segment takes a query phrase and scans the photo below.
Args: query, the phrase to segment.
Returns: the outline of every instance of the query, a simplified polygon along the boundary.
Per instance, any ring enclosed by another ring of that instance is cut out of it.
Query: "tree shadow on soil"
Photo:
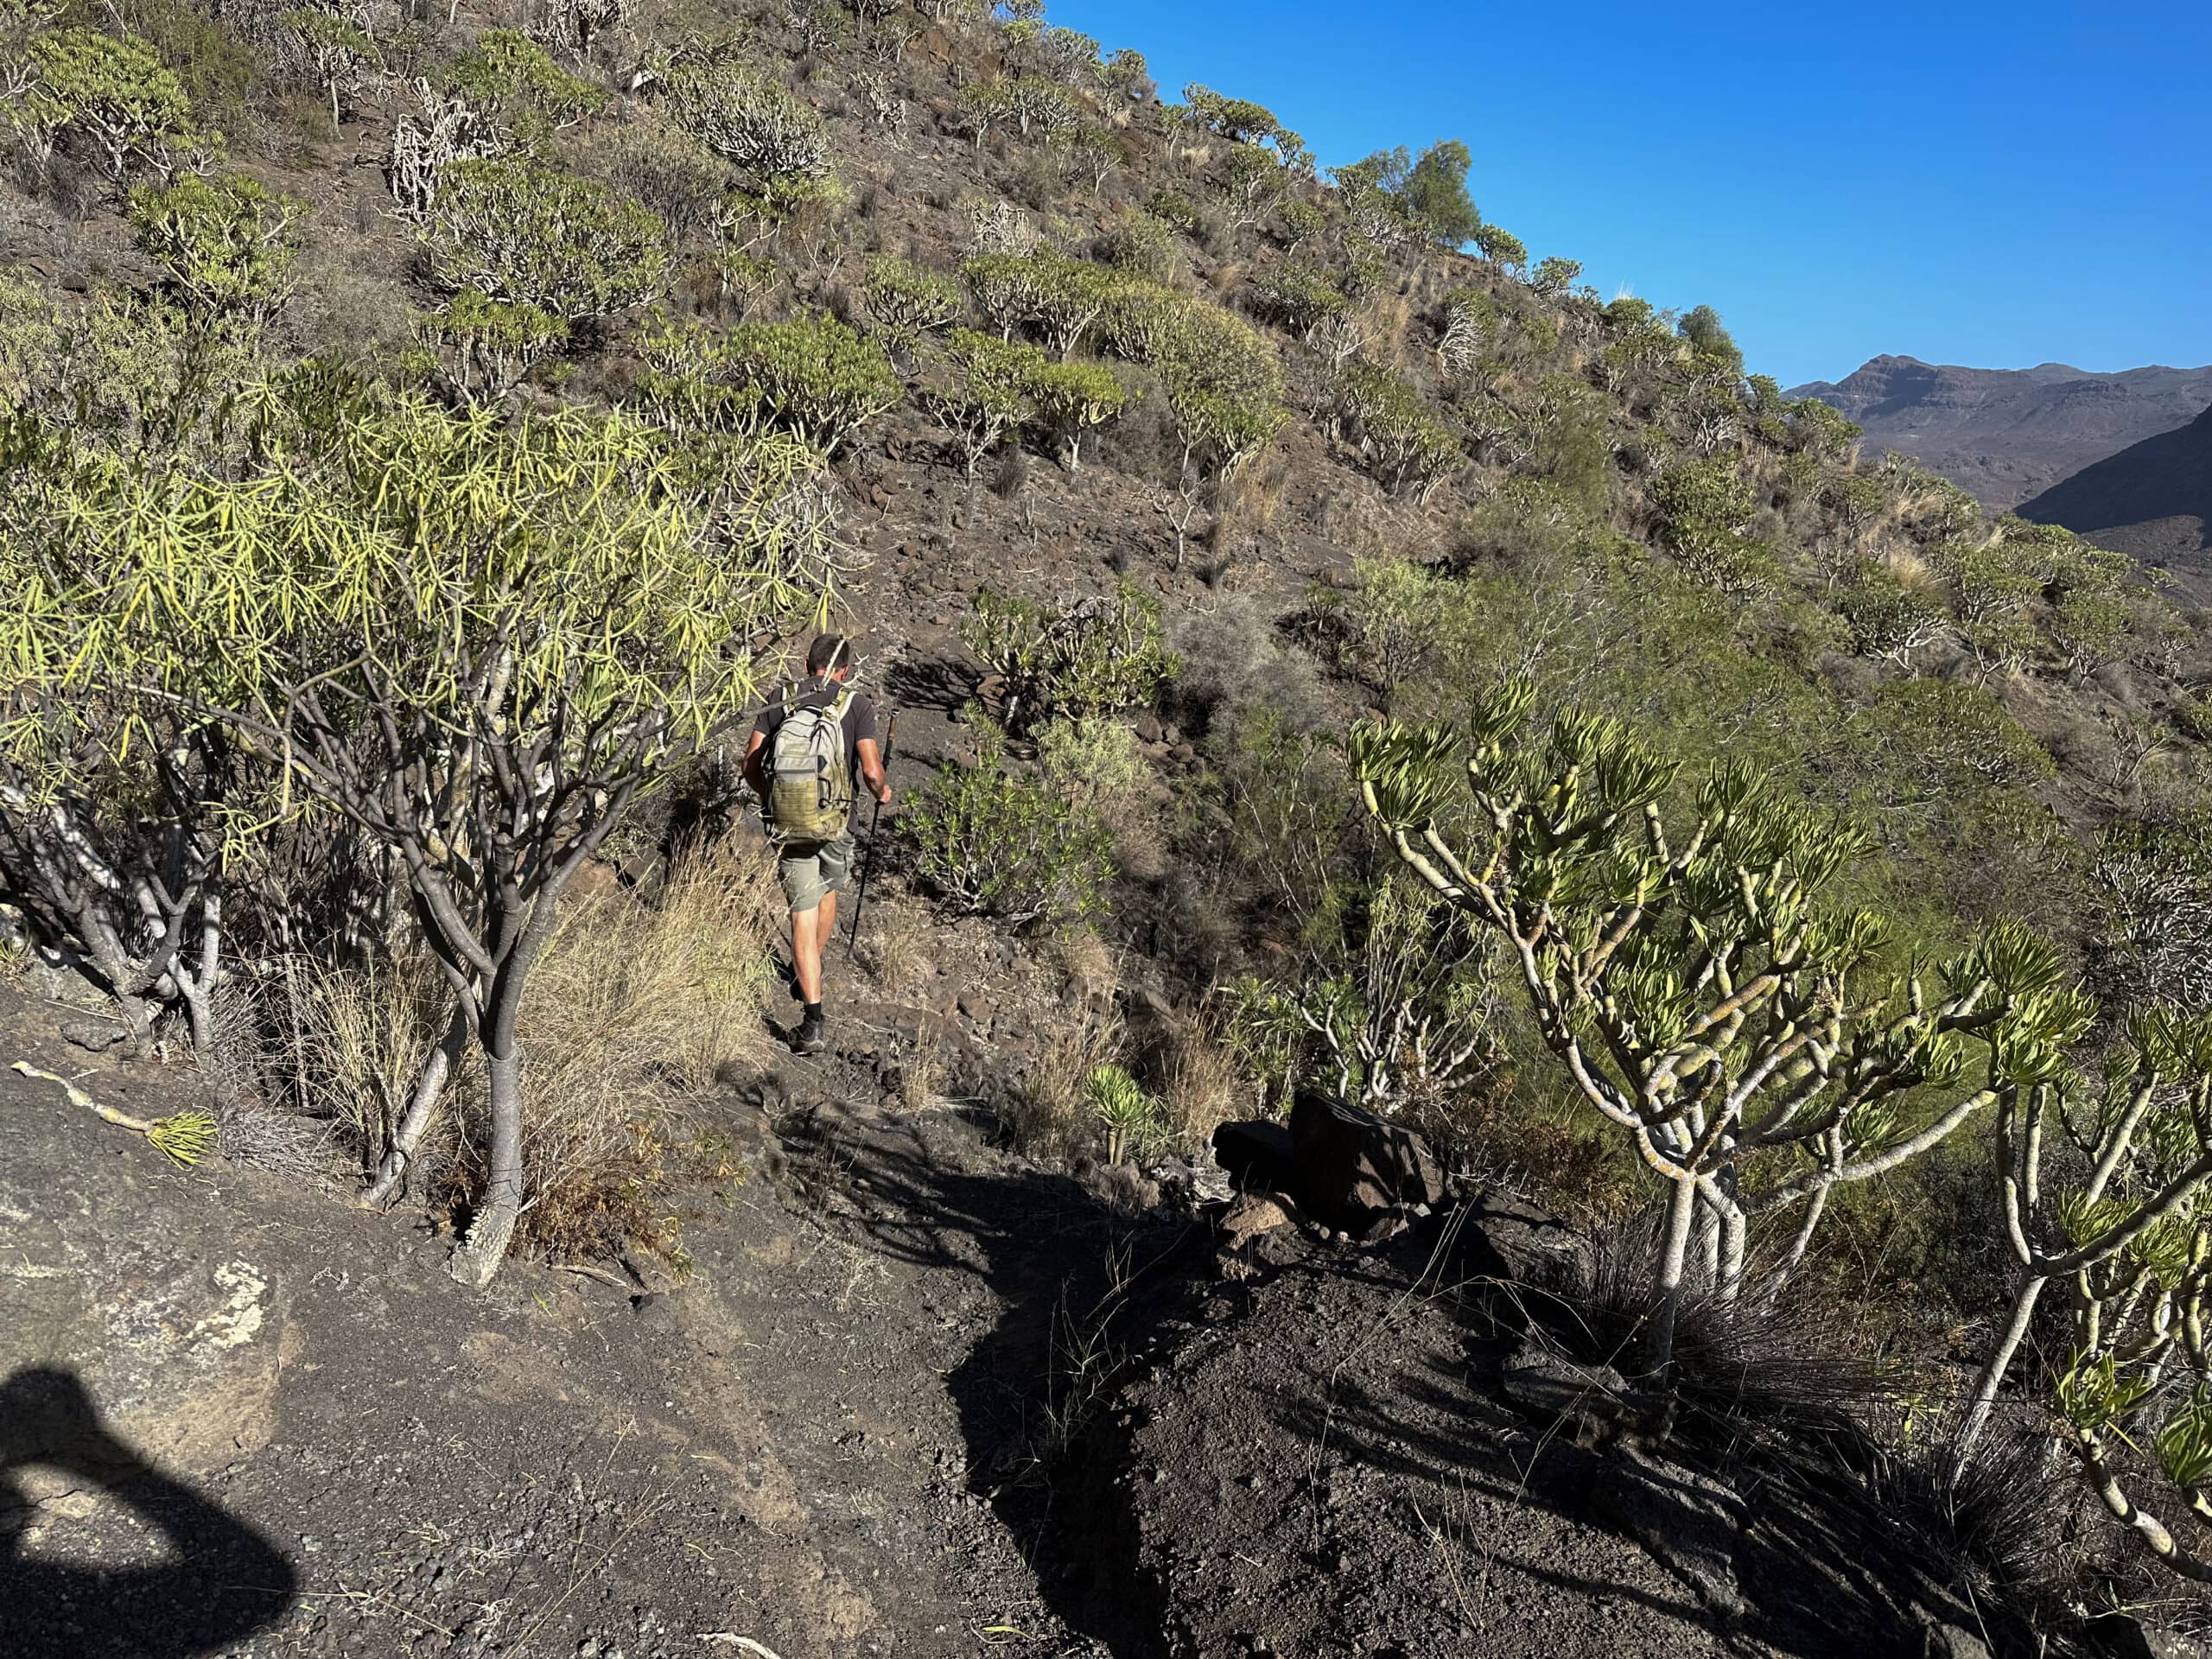
[[[902,661],[890,667],[884,675],[883,691],[894,706],[934,709],[950,716],[977,695],[977,679],[974,671],[948,658],[916,661]]]
[[[1114,1210],[1072,1178],[1037,1170],[978,1173],[939,1153],[918,1122],[874,1124],[849,1136],[819,1116],[778,1130],[785,1153],[804,1180],[809,1166],[829,1172],[859,1208],[858,1229],[875,1249],[916,1267],[972,1274],[1001,1304],[997,1320],[946,1376],[966,1446],[965,1488],[988,1501],[1020,1545],[1052,1610],[1071,1626],[1132,1655],[1154,1653],[1157,1624],[1143,1608],[1109,1608],[1102,1586],[1127,1603],[1133,1594],[1129,1579],[1111,1577],[1099,1556],[1096,1518],[1055,1512],[1058,1461],[1110,1396],[1127,1353],[1152,1315],[1142,1285],[1203,1244],[1207,1229],[1185,1219],[1135,1218]]]
[[[1496,1285],[1427,1300],[1421,1316],[1451,1321],[1456,1338],[1365,1382],[1346,1374],[1319,1389],[1287,1378],[1268,1403],[1276,1423],[1306,1448],[1317,1468],[1336,1459],[1391,1474],[1408,1488],[1471,1494],[1617,1535],[1627,1549],[1654,1534],[1685,1546],[1653,1555],[1686,1584],[1682,1601],[1669,1604],[1609,1583],[1523,1561],[1515,1570],[1567,1592],[1645,1602],[1655,1611],[1704,1626],[1726,1644],[1748,1638],[1763,1650],[1812,1659],[1923,1650],[1931,1612],[2009,1652],[1974,1608],[1932,1580],[1927,1549],[1872,1500],[1853,1465],[1868,1443],[1840,1411],[1798,1411],[1787,1424],[1758,1415],[1687,1414],[1649,1459],[1612,1446],[1577,1444],[1574,1424],[1530,1422],[1507,1402],[1497,1383],[1498,1361],[1518,1343],[1527,1306]],[[1724,1562],[1741,1605],[1721,1611],[1684,1574],[1682,1561],[1696,1555],[1702,1539]],[[1741,1527],[1716,1518],[1707,1476],[1742,1503]]]
[[[158,1471],[106,1428],[81,1380],[65,1369],[38,1367],[21,1370],[0,1385],[0,1654],[78,1659],[187,1659],[213,1653],[278,1619],[291,1606],[298,1575],[270,1540],[188,1485]],[[32,1465],[55,1471],[144,1516],[166,1543],[168,1559],[158,1564],[108,1567],[28,1555],[22,1531],[35,1513],[13,1472]]]

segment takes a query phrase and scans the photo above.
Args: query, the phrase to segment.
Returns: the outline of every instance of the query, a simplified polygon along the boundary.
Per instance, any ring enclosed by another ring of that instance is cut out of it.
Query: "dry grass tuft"
[[[1179,1150],[1195,1156],[1210,1146],[1213,1131],[1223,1123],[1258,1111],[1256,1091],[1237,1065],[1232,1050],[1215,1020],[1206,1016],[1179,1016],[1169,1038],[1163,1098]]]
[[[764,1054],[769,1042],[760,1018],[773,978],[768,946],[783,920],[772,867],[766,849],[726,842],[678,868],[650,899],[612,888],[570,906],[535,972],[522,1021],[526,1112],[525,1158],[531,1187],[520,1229],[523,1237],[556,1254],[617,1248],[630,1237],[668,1249],[676,1228],[658,1201],[680,1169],[690,1140],[686,1108],[713,1086],[718,1067]],[[480,1080],[473,1075],[462,1093],[461,1111],[479,1110]],[[478,1173],[473,1154],[461,1161],[472,1186]]]
[[[893,995],[910,991],[924,979],[931,964],[930,938],[931,925],[928,907],[905,893],[871,893],[858,955],[881,989]]]
[[[1118,1058],[1122,1030],[1119,1021],[1111,1013],[1085,1007],[1050,1032],[1038,1062],[1008,1102],[1005,1114],[1007,1128],[1016,1148],[1025,1155],[1044,1160],[1071,1161],[1096,1141],[1089,1084],[1094,1071]]]

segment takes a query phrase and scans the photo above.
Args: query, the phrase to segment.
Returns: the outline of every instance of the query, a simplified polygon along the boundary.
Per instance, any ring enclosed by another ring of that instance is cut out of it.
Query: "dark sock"
[[[823,1016],[823,1004],[819,1001],[804,1003],[804,1019],[812,1021],[819,1021]]]

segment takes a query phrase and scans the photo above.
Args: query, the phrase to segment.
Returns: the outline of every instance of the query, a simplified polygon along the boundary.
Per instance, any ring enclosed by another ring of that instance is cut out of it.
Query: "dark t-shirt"
[[[772,750],[776,734],[791,708],[828,706],[843,688],[817,676],[802,681],[788,704],[782,695],[759,716],[753,730],[761,736],[763,750]],[[859,742],[878,741],[875,703],[865,694],[855,693],[843,722],[849,769],[857,782]]]

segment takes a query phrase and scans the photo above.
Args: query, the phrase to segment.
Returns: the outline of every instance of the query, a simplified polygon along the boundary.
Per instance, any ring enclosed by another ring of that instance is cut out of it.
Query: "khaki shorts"
[[[785,842],[778,846],[779,872],[793,915],[817,910],[825,894],[846,891],[849,884],[855,850],[855,840],[849,833],[828,842]]]

